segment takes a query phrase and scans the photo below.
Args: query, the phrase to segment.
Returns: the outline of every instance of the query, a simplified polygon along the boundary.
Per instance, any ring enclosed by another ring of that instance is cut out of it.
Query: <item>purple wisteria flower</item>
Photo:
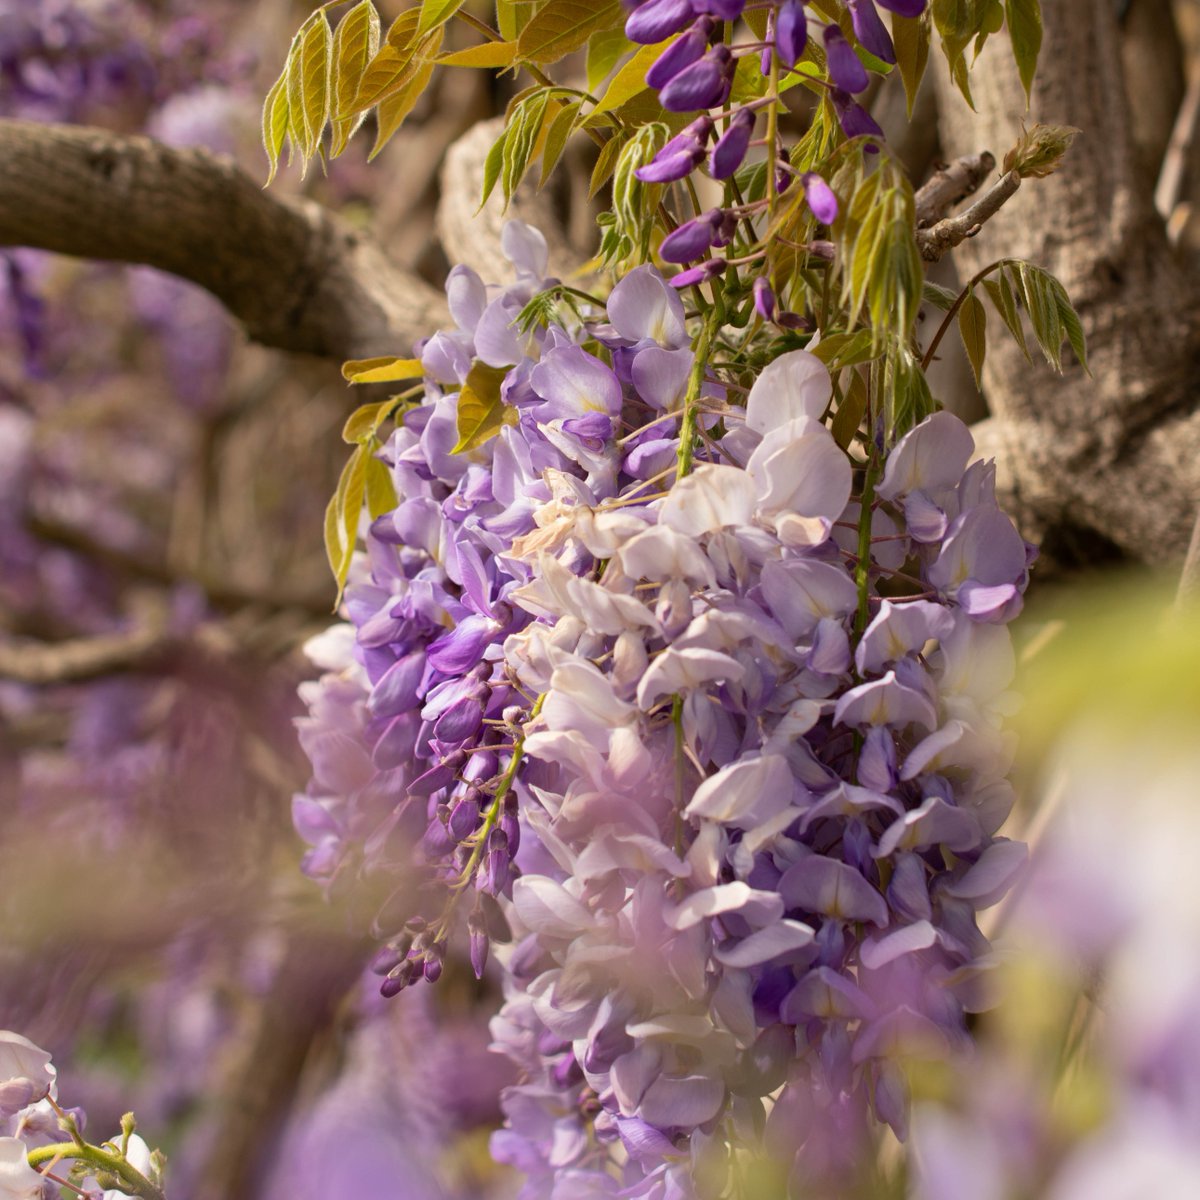
[[[637,268],[576,325],[516,335],[510,324],[546,260],[531,230],[510,226],[519,283],[497,290],[458,267],[449,283],[461,355],[502,364],[504,417],[494,438],[454,455],[458,379],[427,373],[425,401],[405,414],[385,451],[399,505],[369,525],[346,599],[349,624],[312,647],[329,674],[306,687],[301,736],[314,763],[313,784],[296,802],[297,825],[312,847],[306,869],[336,887],[362,875],[400,888],[376,919],[384,994],[440,975],[451,938],[461,938],[479,972],[494,947],[507,996],[492,1036],[522,1075],[502,1096],[507,1126],[493,1138],[494,1156],[523,1170],[533,1196],[693,1196],[714,1145],[780,1151],[795,1185],[838,1190],[882,1123],[906,1134],[905,1056],[947,1056],[962,1048],[987,942],[975,921],[1021,871],[1025,848],[996,835],[1011,805],[1011,741],[1000,725],[1013,660],[1004,623],[1018,610],[1028,578],[1028,549],[995,501],[991,464],[970,464],[971,434],[948,413],[930,417],[899,441],[864,518],[852,463],[828,430],[832,383],[823,363],[803,349],[775,358],[736,405],[710,367],[694,391],[695,362],[680,298],[652,267]],[[679,476],[679,409],[695,403],[705,436]],[[866,519],[871,557],[859,562],[859,525]]]

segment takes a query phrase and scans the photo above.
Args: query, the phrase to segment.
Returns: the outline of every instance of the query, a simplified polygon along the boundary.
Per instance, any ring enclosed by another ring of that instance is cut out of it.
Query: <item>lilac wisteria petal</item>
[[[738,881],[711,887],[691,894],[667,912],[667,921],[675,930],[686,930],[705,919],[730,913],[738,913],[755,925],[765,926],[782,917],[784,910],[784,899],[775,892],[753,889],[743,882]]]
[[[756,500],[755,484],[744,471],[717,464],[704,464],[675,485],[659,511],[659,522],[681,533],[695,537],[723,528],[748,524],[753,516]]]
[[[821,855],[813,854],[802,858],[785,872],[779,883],[780,892],[787,906],[844,920],[870,922],[883,928],[888,922],[888,909],[883,896],[852,866]]]
[[[765,755],[759,758],[740,761],[725,768],[708,778],[698,787],[683,815],[737,825],[746,828],[769,819],[793,804],[794,788],[790,767],[785,759],[778,755]]]
[[[875,491],[881,499],[893,500],[914,491],[938,492],[953,487],[961,478],[974,447],[974,440],[967,427],[958,417],[946,412],[939,412],[928,417],[902,437],[889,456],[882,480]]]
[[[646,265],[636,268],[623,277],[610,294],[607,305],[608,318],[619,335],[637,343],[647,338],[668,349],[678,349],[688,345],[688,336],[685,328],[684,307],[676,291],[672,289],[653,266]]]
[[[745,420],[748,428],[764,435],[800,417],[806,417],[819,422],[832,396],[832,385],[828,370],[819,358],[805,350],[794,350],[780,356],[769,363],[757,377],[748,395]]]

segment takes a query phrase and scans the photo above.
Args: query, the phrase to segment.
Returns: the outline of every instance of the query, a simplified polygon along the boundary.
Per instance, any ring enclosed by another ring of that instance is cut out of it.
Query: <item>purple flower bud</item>
[[[448,821],[448,829],[452,838],[457,842],[461,842],[471,834],[477,826],[479,818],[479,806],[475,799],[469,795],[457,802],[451,810]]]
[[[735,236],[737,225],[737,218],[732,210],[725,210],[711,245],[716,248],[722,248],[730,244]]]
[[[808,249],[809,253],[819,258],[832,262],[836,256],[836,247],[834,243],[830,241],[821,239],[817,239],[808,243]]]
[[[848,0],[854,31],[859,43],[868,51],[883,61],[893,65],[896,61],[894,47],[890,34],[880,18],[872,0]]]
[[[468,918],[469,945],[469,953],[471,965],[477,979],[481,979],[485,969],[489,953],[490,945],[487,933],[485,919],[481,910],[475,909]]]
[[[691,0],[693,9],[699,13],[711,14],[721,20],[731,21],[740,18],[745,7],[745,0]]]
[[[613,420],[607,413],[593,411],[579,417],[563,420],[562,431],[575,437],[589,449],[599,450],[613,434]]]
[[[760,53],[760,71],[763,77],[768,77],[771,69],[772,48],[775,37],[775,9],[769,9],[767,15],[765,40],[766,44]]]
[[[782,150],[776,164],[774,175],[774,186],[777,194],[781,194],[786,191],[791,182],[793,175],[790,162]]]
[[[776,322],[780,327],[803,332],[811,332],[815,327],[811,320],[789,311],[785,311],[778,314]]]
[[[551,1071],[551,1075],[558,1087],[565,1090],[581,1080],[583,1074],[573,1053],[568,1052],[557,1061]]]
[[[667,48],[647,71],[645,78],[647,85],[657,90],[663,87],[683,69],[699,59],[706,51],[713,26],[712,20],[704,16]]]
[[[644,182],[659,183],[672,182],[683,178],[698,166],[704,155],[704,147],[713,129],[711,118],[704,116],[691,123],[662,147],[651,162],[635,170],[635,175]]]
[[[672,287],[679,289],[708,281],[723,272],[726,266],[725,259],[715,258],[684,271],[672,277],[669,282]]]
[[[769,321],[773,319],[775,311],[776,301],[774,292],[765,276],[760,276],[755,281],[753,287],[753,300],[755,309],[764,320]]]
[[[409,958],[393,970],[384,980],[380,988],[381,994],[386,998],[390,998],[398,994],[415,981],[418,974],[421,970],[421,964],[419,960],[414,958]]]
[[[483,707],[479,700],[469,696],[464,696],[449,706],[438,718],[434,726],[434,733],[439,741],[454,743],[464,741],[472,737],[481,728],[483,717]]]
[[[775,23],[775,34],[774,41],[775,51],[782,65],[792,69],[800,58],[807,42],[807,17],[803,3],[799,0],[784,0],[778,11]]]
[[[426,953],[423,966],[423,974],[426,981],[430,983],[436,983],[442,973],[444,965],[444,944],[438,943],[431,947]]]
[[[825,28],[824,35],[828,73],[835,86],[847,92],[854,93],[864,91],[869,85],[868,73],[837,25],[830,25]]]
[[[902,17],[913,18],[920,16],[927,6],[927,0],[879,0],[880,4],[886,9]]]
[[[702,256],[712,245],[724,215],[723,209],[715,208],[682,224],[664,238],[659,250],[660,256],[667,262],[682,264],[690,262]]]
[[[709,171],[714,179],[722,180],[731,177],[741,165],[747,152],[755,124],[755,113],[748,109],[742,109],[734,115],[728,128],[721,136],[714,147],[709,160]]]
[[[691,23],[696,14],[689,0],[647,0],[626,19],[625,32],[630,41],[642,44],[655,44],[678,32]]]
[[[701,58],[678,73],[660,92],[660,101],[665,109],[672,112],[688,112],[714,107],[723,103],[729,93],[735,64],[729,47],[719,42]]]
[[[423,853],[431,862],[436,861],[444,857],[454,848],[455,842],[445,824],[439,816],[435,815],[430,822],[422,839],[421,848]]]
[[[849,138],[867,135],[884,139],[883,130],[867,111],[855,102],[846,92],[839,88],[834,88],[830,94],[843,132]],[[867,147],[868,151],[873,148]]]
[[[520,827],[518,819],[518,812],[515,797],[510,796],[505,799],[504,808],[499,825],[500,830],[505,834],[507,841],[507,846],[510,857],[516,857],[520,844]]]
[[[507,837],[503,830],[497,828],[492,830],[489,836],[485,862],[479,888],[492,896],[503,892],[509,880],[511,856],[509,851]]]
[[[375,974],[383,976],[390,974],[404,959],[406,951],[402,953],[397,946],[389,944],[380,948],[374,956],[370,964],[371,971]]]
[[[805,199],[810,209],[820,222],[827,225],[832,224],[838,216],[839,207],[836,195],[822,177],[814,172],[807,172],[800,177],[805,191]]]

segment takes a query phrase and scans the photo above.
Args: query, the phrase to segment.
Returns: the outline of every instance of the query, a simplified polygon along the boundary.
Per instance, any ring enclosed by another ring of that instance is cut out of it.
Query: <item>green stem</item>
[[[957,296],[938,329],[923,357],[921,364],[922,371],[928,371],[938,347],[965,300],[975,286],[990,274],[1010,261],[1009,259],[1000,259],[985,267],[969,280]]]
[[[692,470],[697,427],[698,399],[704,381],[709,350],[720,322],[721,305],[719,296],[706,314],[704,324],[694,346],[695,357],[689,376],[684,402],[684,408],[680,431],[680,443],[677,458],[677,477],[682,478]]]
[[[766,185],[768,204],[768,231],[773,223],[777,198],[774,181],[778,156],[778,116],[780,65],[778,56],[772,49],[768,91],[767,122],[766,138],[768,155]]]
[[[74,1142],[65,1142],[38,1147],[27,1152],[27,1159],[30,1165],[36,1169],[39,1165],[56,1160],[76,1159],[114,1175],[132,1188],[135,1194],[147,1200],[165,1200],[165,1194],[159,1187],[130,1164],[128,1160],[87,1143],[81,1146]]]

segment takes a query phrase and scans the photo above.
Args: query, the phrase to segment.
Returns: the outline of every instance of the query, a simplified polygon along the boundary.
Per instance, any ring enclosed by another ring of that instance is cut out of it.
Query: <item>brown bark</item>
[[[948,156],[990,148],[999,158],[1018,137],[1020,120],[1075,125],[1082,129],[1058,174],[1046,180],[1032,180],[956,256],[964,276],[1003,256],[1022,257],[1051,271],[1066,285],[1088,335],[1092,376],[1071,362],[1060,380],[1040,361],[1031,368],[995,321],[984,382],[994,416],[976,429],[981,453],[997,456],[1005,502],[1013,506],[1029,537],[1069,529],[1097,534],[1134,559],[1155,563],[1182,557],[1190,537],[1200,489],[1200,416],[1197,412],[1198,287],[1174,253],[1153,204],[1154,173],[1146,168],[1146,140],[1139,140],[1123,81],[1121,34],[1111,5],[1100,0],[1059,0],[1043,6],[1046,36],[1029,114],[1003,37],[993,38],[972,75],[977,117],[953,93],[942,67],[938,79],[943,147]]]
[[[200,149],[172,149],[146,138],[120,135],[94,129],[0,119],[0,246],[26,246],[83,257],[149,265],[190,280],[211,291],[244,326],[249,337],[269,346],[342,360],[407,351],[414,339],[436,329],[445,310],[444,297],[421,279],[393,265],[372,238],[312,202],[276,197],[229,160]]]

